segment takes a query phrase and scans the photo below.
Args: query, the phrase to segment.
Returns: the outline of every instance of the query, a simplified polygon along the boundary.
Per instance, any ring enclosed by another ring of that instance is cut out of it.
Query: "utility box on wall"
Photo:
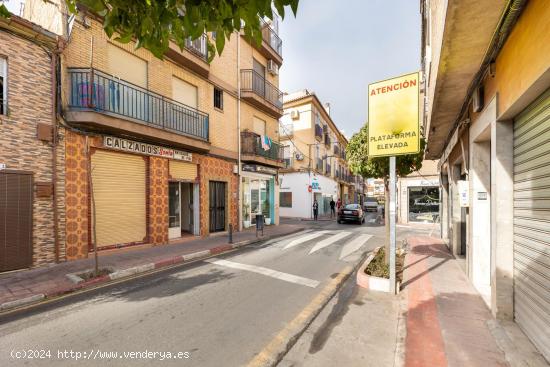
[[[457,186],[458,190],[460,207],[469,207],[469,182],[465,180],[461,180],[457,182]]]

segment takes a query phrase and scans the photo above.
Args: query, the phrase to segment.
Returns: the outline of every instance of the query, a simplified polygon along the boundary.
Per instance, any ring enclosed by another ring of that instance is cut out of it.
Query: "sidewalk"
[[[323,310],[280,363],[281,367],[313,366],[317,367],[346,366],[446,367],[539,366],[545,366],[544,361],[527,352],[529,348],[519,348],[520,338],[503,346],[501,334],[505,325],[495,332],[495,321],[483,300],[468,280],[459,264],[439,238],[414,236],[407,238],[408,250],[401,293],[397,296],[363,289],[348,280],[344,286]],[[512,350],[517,356],[510,356]]]
[[[467,279],[459,264],[449,252],[441,239],[430,237],[408,237],[409,250],[406,259],[402,288],[406,293],[406,323],[405,356],[404,361],[406,367],[426,366],[478,366],[482,367],[495,366],[508,366],[504,353],[499,348],[488,326],[488,321],[493,320],[491,313],[480,296]]]
[[[114,273],[89,281],[77,283],[69,278],[67,274],[81,273],[94,268],[93,253],[87,259],[65,262],[48,266],[32,269],[0,274],[0,311],[36,302],[48,297],[52,297],[112,280],[163,267],[194,260],[225,252],[252,243],[257,242],[255,230],[250,229],[242,232],[233,233],[233,245],[228,244],[228,235],[218,235],[205,238],[191,237],[181,242],[157,246],[144,245],[115,250],[111,250],[99,253],[99,263],[101,268],[110,268]],[[264,235],[260,240],[264,240],[297,232],[304,229],[304,225],[292,224],[282,224],[278,226],[265,226]]]

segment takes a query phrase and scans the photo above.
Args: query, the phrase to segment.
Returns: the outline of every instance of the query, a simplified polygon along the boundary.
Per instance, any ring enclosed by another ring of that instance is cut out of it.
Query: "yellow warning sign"
[[[419,83],[419,73],[417,72],[370,84],[369,83],[368,96],[369,115],[368,122],[368,154],[372,157],[392,156],[418,153],[420,149]]]

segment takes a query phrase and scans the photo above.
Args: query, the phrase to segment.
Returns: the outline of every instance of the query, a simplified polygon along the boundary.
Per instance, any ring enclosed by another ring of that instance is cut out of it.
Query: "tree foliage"
[[[386,157],[368,157],[368,124],[365,124],[358,133],[354,134],[347,146],[346,152],[350,169],[354,174],[360,175],[366,178],[387,178],[389,175],[389,159]],[[396,156],[396,171],[397,175],[402,177],[420,169],[422,166],[425,144],[425,138],[420,139],[421,148],[419,153],[406,155]]]
[[[205,32],[216,32],[215,42],[208,41],[210,61],[216,53],[221,54],[226,40],[230,37],[233,32],[243,28],[246,36],[260,44],[262,37],[260,17],[272,19],[275,15],[273,9],[284,19],[285,13],[285,7],[289,5],[296,16],[299,0],[143,0],[65,0],[71,13],[75,13],[84,7],[103,17],[103,28],[109,37],[115,36],[117,41],[125,44],[135,39],[137,48],[142,47],[147,49],[161,59],[169,46],[169,41],[172,40],[183,50],[186,38],[197,39]],[[0,16],[9,17],[9,13],[4,5],[0,3]]]

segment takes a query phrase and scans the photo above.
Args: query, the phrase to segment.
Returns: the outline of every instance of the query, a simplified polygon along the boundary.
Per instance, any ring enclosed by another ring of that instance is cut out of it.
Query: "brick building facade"
[[[14,15],[9,21],[0,19],[0,76],[2,80],[0,86],[2,90],[0,118],[0,217],[0,241],[2,249],[0,260],[0,271],[40,265],[53,262],[59,257],[63,257],[63,250],[55,241],[54,209],[56,196],[54,192],[53,155],[59,156],[63,154],[54,148],[58,138],[54,134],[54,95],[52,86],[55,81],[55,52],[57,45],[56,36]],[[59,227],[57,239],[63,237],[63,227]],[[57,199],[57,207],[62,206]],[[26,202],[32,205],[26,208]]]

